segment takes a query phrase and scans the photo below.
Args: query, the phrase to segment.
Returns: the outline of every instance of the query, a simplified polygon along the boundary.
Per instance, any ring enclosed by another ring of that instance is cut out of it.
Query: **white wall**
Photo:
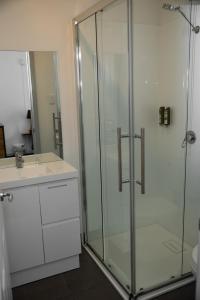
[[[27,147],[27,141],[24,140],[22,133],[27,131],[30,127],[30,122],[26,119],[27,111],[31,106],[29,93],[28,78],[28,74],[26,60],[26,52],[14,52],[2,51],[0,54],[0,123],[4,124],[6,147],[7,155],[13,155],[13,145],[17,143],[24,143]]]
[[[146,131],[146,196],[141,196],[139,186],[136,190],[136,211],[137,225],[142,226],[154,223],[159,223],[170,231],[180,236],[182,235],[182,222],[184,199],[184,182],[185,150],[181,146],[185,133],[187,102],[187,75],[189,55],[189,36],[188,31],[189,27],[180,14],[169,12],[162,9],[162,5],[164,1],[156,0],[152,1],[144,0],[134,0],[134,7],[134,91],[135,113],[135,127],[138,133],[141,127],[145,127]],[[172,110],[172,121],[170,127],[161,127],[159,124],[159,106],[169,106]],[[136,143],[136,176],[140,178],[140,145]],[[184,8],[187,14],[189,13],[187,4]]]
[[[22,0],[0,0],[0,50],[31,50],[58,51],[58,67],[60,87],[62,114],[64,149],[64,158],[76,166],[78,163],[77,131],[76,112],[75,87],[74,80],[74,67],[72,25],[71,19],[74,17],[98,1],[99,0]]]

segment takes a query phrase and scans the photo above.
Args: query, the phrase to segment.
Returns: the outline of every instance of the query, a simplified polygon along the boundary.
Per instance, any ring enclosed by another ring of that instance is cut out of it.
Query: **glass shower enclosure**
[[[130,295],[136,296],[164,285],[184,278],[191,272],[190,261],[192,246],[184,241],[184,229],[186,178],[187,146],[184,142],[188,124],[188,92],[190,57],[190,45],[191,37],[194,33],[190,25],[179,11],[177,7],[190,19],[192,14],[192,1],[169,1],[168,8],[163,0],[103,0],[75,20],[76,51],[79,106],[83,209],[84,213],[84,243],[102,263]],[[168,9],[173,4],[176,10]]]

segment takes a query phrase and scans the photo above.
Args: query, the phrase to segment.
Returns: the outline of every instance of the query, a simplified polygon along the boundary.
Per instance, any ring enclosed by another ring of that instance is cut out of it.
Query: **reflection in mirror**
[[[57,73],[57,57],[55,52],[38,52],[0,51],[0,142],[0,158],[13,157],[16,152],[21,152],[25,155],[37,154],[42,153],[52,152],[61,157],[63,156],[61,121],[60,101],[59,96]]]

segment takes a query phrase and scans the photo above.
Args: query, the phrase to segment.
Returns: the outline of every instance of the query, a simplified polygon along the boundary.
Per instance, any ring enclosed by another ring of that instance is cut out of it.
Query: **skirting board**
[[[42,265],[29,269],[14,273],[11,274],[11,281],[12,287],[15,287],[23,285],[32,282],[48,277],[58,274],[66,272],[80,267],[79,260],[79,255],[77,255],[66,259]]]

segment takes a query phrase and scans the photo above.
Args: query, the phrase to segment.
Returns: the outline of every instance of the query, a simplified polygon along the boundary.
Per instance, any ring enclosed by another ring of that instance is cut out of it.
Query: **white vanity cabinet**
[[[19,186],[10,184],[11,187],[1,190],[12,195],[12,199],[4,201],[3,205],[5,216],[5,226],[7,239],[11,273],[12,287],[17,286],[79,267],[79,255],[81,251],[80,230],[80,221],[79,202],[77,172],[71,173],[77,175],[72,178],[68,178],[67,174],[60,172],[58,176],[44,177],[37,179],[33,179],[30,184],[26,181],[24,186]]]

